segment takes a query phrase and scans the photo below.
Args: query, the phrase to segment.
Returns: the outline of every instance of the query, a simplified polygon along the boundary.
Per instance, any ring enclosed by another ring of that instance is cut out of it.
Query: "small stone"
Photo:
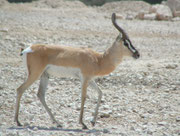
[[[149,110],[148,113],[151,114],[155,112],[153,110]]]
[[[180,116],[178,116],[177,118],[176,116],[176,121],[179,122],[180,122]]]
[[[131,13],[128,13],[126,17],[127,20],[133,20],[136,16]]]
[[[116,118],[120,118],[124,117],[124,115],[119,113],[118,114],[113,116]]]
[[[144,19],[144,15],[145,15],[144,11],[140,11],[136,17],[138,19],[144,20],[142,19]]]
[[[103,108],[104,109],[106,110],[110,108],[109,105],[104,105]]]
[[[8,32],[8,29],[6,28],[2,29],[0,29],[0,32]]]
[[[155,20],[156,18],[156,14],[154,13],[150,13],[152,14],[145,14],[144,17],[145,20]]]
[[[147,118],[149,116],[145,114],[140,114],[140,117],[143,118]]]
[[[158,125],[164,126],[167,125],[167,122],[163,121],[159,122],[158,121]]]
[[[32,100],[33,99],[27,98],[25,102],[27,104],[32,103],[34,101]]]
[[[177,68],[177,64],[169,64],[165,67],[168,69],[173,69]]]
[[[109,118],[110,116],[110,114],[108,113],[103,113],[99,116],[102,118]]]
[[[180,21],[180,17],[176,17],[171,20],[173,21]]]
[[[116,15],[117,19],[123,19],[124,18],[123,15],[118,14]]]
[[[149,130],[148,129],[147,134],[152,135],[153,133],[153,132]]]
[[[29,126],[29,124],[30,123],[26,122],[25,121],[24,126]]]
[[[36,131],[39,129],[36,127],[34,127],[33,130]]]
[[[0,86],[0,90],[3,90],[4,87]]]
[[[153,66],[150,62],[149,64],[148,62],[147,67],[152,67]]]
[[[133,126],[131,126],[130,130],[134,130],[133,131],[135,130]]]
[[[105,129],[103,129],[103,133],[109,133],[109,130]]]

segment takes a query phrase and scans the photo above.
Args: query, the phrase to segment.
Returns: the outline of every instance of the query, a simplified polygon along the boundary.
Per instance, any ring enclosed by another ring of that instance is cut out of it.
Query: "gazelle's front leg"
[[[49,75],[45,72],[44,72],[41,77],[40,82],[39,91],[38,89],[38,94],[37,95],[40,101],[46,110],[53,122],[54,123],[56,123],[58,127],[62,127],[55,119],[55,118],[51,112],[51,111],[47,105],[45,99],[45,91],[46,93],[49,77],[48,78]]]
[[[83,125],[83,129],[89,129],[87,127],[83,122],[83,118],[84,106],[86,98],[87,90],[89,79],[90,78],[83,78],[82,85],[82,87],[81,92],[82,90],[81,95],[81,109],[80,114],[79,123]]]
[[[96,122],[97,117],[100,104],[102,96],[102,92],[99,88],[95,82],[95,81],[92,80],[90,83],[90,86],[98,92],[98,99],[97,104],[95,110],[94,116],[91,122],[92,125],[94,126]]]

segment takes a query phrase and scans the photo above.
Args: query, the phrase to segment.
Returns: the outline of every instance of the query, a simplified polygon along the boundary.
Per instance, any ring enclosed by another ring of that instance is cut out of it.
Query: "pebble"
[[[176,64],[167,64],[169,65],[165,66],[165,68],[170,69],[175,69],[179,66]]]
[[[110,109],[109,105],[104,105],[103,108],[105,110]]]
[[[100,117],[103,118],[109,118],[110,116],[110,114],[108,113],[101,113]]]
[[[167,122],[163,121],[159,122],[158,121],[158,125],[162,125],[163,126],[167,125]]]
[[[179,122],[180,122],[180,116],[178,116],[177,118],[176,116],[176,121]]]
[[[8,32],[8,29],[6,28],[2,29],[0,29],[0,32]]]
[[[107,129],[103,129],[103,133],[109,133],[109,130]]]
[[[36,131],[39,129],[36,127],[34,127],[33,130]]]
[[[148,110],[149,115],[150,114],[154,113],[154,110]]]

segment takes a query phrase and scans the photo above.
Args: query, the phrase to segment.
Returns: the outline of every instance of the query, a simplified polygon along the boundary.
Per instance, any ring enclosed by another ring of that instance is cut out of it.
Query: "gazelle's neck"
[[[100,75],[106,75],[110,73],[114,70],[115,70],[116,66],[122,61],[123,55],[123,51],[122,51],[123,49],[121,45],[120,44],[119,46],[120,42],[119,40],[116,40],[112,46],[106,50],[102,56],[102,58],[100,60]]]
[[[110,58],[111,64],[112,62],[114,66],[116,66],[122,61],[123,55],[123,49],[121,45],[118,44],[121,44],[119,40],[116,40],[111,47],[106,50],[103,55],[103,58]]]

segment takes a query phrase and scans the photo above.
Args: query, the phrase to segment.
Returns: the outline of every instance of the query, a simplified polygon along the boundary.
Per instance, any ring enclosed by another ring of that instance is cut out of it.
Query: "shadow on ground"
[[[94,133],[109,133],[109,131],[105,129],[104,130],[92,129],[82,130],[84,129],[69,129],[54,127],[49,127],[51,128],[46,127],[32,126],[28,126],[26,127],[11,127],[7,129],[12,130],[23,130],[28,129],[32,130],[36,131],[34,130],[38,131],[36,130],[52,131],[60,131],[64,132],[62,131],[66,132],[70,132],[83,133],[89,134]]]

